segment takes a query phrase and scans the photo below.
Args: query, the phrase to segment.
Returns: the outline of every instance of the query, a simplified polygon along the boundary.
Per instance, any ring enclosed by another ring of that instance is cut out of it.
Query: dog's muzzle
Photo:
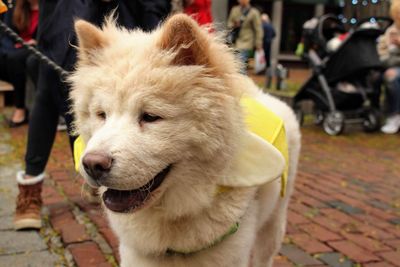
[[[104,203],[107,208],[115,212],[120,212],[124,213],[133,211],[138,208],[143,206],[147,200],[151,198],[151,193],[159,187],[169,172],[172,165],[169,165],[161,171],[152,179],[147,183],[139,188],[131,190],[119,190],[108,187],[105,181],[109,175],[114,161],[108,154],[101,152],[89,152],[82,159],[82,164],[86,173],[88,174],[88,182],[91,186],[98,187],[102,185],[106,186],[108,189],[103,194],[102,198]]]
[[[116,212],[123,213],[131,212],[143,206],[151,197],[152,192],[156,190],[160,186],[171,169],[171,165],[169,165],[160,172],[151,180],[148,183],[137,189],[131,190],[118,190],[109,188],[103,193],[102,198],[104,203],[106,207],[112,211]]]

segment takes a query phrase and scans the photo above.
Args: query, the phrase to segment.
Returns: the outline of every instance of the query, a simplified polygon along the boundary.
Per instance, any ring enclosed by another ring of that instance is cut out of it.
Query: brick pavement
[[[398,135],[390,136],[379,134],[365,134],[359,131],[350,131],[340,137],[329,137],[320,129],[313,126],[304,126],[303,131],[303,147],[295,190],[289,209],[287,233],[280,255],[276,257],[274,266],[360,266],[371,267],[400,266],[400,190],[398,185],[400,180],[400,139]],[[110,230],[102,211],[98,206],[89,204],[81,196],[81,180],[73,170],[65,134],[61,133],[57,137],[55,147],[51,157],[47,171],[49,176],[44,187],[43,195],[45,207],[46,225],[40,234],[51,252],[58,255],[63,260],[63,265],[89,266],[116,266],[118,262],[118,241]],[[15,162],[22,160],[26,131],[26,127],[10,131],[12,137],[10,142],[14,149],[6,158]],[[0,153],[0,165],[6,164]],[[9,131],[0,127],[1,131]]]

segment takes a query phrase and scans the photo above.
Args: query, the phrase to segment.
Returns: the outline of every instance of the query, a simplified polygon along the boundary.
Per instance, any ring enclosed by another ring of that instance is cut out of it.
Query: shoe
[[[57,127],[57,131],[65,131],[67,130],[67,126],[64,118],[62,117],[60,117],[59,120]]]
[[[396,114],[389,117],[387,119],[385,124],[381,129],[382,132],[388,134],[394,134],[398,132],[400,128],[400,114]]]
[[[17,198],[16,210],[13,223],[14,223],[14,230],[31,229],[40,229],[42,225],[41,213],[42,201],[41,195],[44,173],[31,179],[24,179],[25,173],[21,171],[17,173],[17,179],[19,191],[19,194]]]
[[[27,117],[25,117],[23,121],[19,122],[15,122],[11,120],[8,121],[8,127],[11,128],[16,128],[28,123],[28,121],[29,121]]]
[[[66,131],[67,129],[67,128],[66,124],[58,124],[57,127],[57,131]]]
[[[29,111],[27,110],[25,110],[25,116],[23,120],[19,122],[15,122],[11,119],[8,120],[8,124],[9,128],[16,128],[28,123],[29,119]]]

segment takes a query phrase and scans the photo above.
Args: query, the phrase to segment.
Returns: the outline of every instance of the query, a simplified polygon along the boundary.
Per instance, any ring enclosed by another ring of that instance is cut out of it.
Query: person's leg
[[[271,66],[271,60],[270,56],[271,48],[271,43],[265,43],[263,47],[265,56],[266,64],[266,66],[267,68]]]
[[[46,66],[41,65],[40,70],[37,94],[36,93],[35,102],[31,116],[31,121],[29,125],[27,150],[25,158],[26,166],[25,172],[18,172],[17,177],[19,192],[14,220],[14,227],[18,230],[20,229],[33,228],[37,229],[41,227],[41,217],[40,213],[42,204],[41,191],[44,176],[43,174],[55,137],[59,111],[57,104],[54,98],[54,94],[53,90],[56,90],[59,83],[57,74]]]
[[[15,73],[9,69],[14,69],[16,67],[12,65],[12,62],[10,62],[9,55],[4,53],[0,53],[0,79],[8,82],[13,84],[13,87],[15,87],[15,82],[11,74]],[[14,112],[10,121],[10,126],[14,126],[12,125],[12,121],[16,121],[19,122],[24,121],[25,115],[25,109],[19,109],[17,108]],[[16,91],[22,87],[17,85],[17,88],[15,88],[15,92]],[[17,74],[18,72],[18,66],[16,72]],[[20,98],[17,95],[16,99]]]
[[[39,72],[39,62],[38,58],[34,55],[29,55],[26,61],[27,74],[31,79],[35,87],[36,89],[37,87]]]
[[[242,67],[240,72],[245,75],[247,74],[247,66],[250,54],[251,51],[246,49],[243,49],[239,50],[239,58],[242,63]]]
[[[9,81],[13,84],[14,88],[14,100],[15,110],[13,115],[11,119],[10,126],[19,126],[21,123],[26,122],[25,101],[25,96],[26,74],[26,60],[29,54],[28,50],[21,48],[7,55],[7,76],[9,77]]]
[[[386,86],[386,92],[385,99],[387,112],[389,116],[392,115],[395,104],[393,94],[395,92],[397,72],[395,68],[390,68],[386,70],[384,74],[384,78]]]
[[[396,78],[394,82],[394,86],[391,88],[392,92],[391,91],[392,99],[392,113],[398,115],[400,114],[400,68],[397,68],[397,74]]]
[[[54,100],[54,90],[59,90],[60,83],[60,79],[56,72],[50,69],[46,66],[41,65],[38,84],[38,88],[31,116],[31,122],[29,126],[27,150],[25,158],[26,168],[26,175],[35,176],[43,173],[48,160],[55,137],[59,113],[58,103]]]
[[[399,132],[400,126],[400,68],[390,68],[385,72],[384,77],[386,84],[386,103],[387,107],[388,115],[386,122],[381,129],[383,133],[392,134]]]
[[[0,52],[0,80],[7,80],[7,73],[6,69],[7,64],[6,59],[6,55],[4,53]]]

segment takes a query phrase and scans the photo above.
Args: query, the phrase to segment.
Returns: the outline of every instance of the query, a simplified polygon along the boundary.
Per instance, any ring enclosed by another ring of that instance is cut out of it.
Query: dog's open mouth
[[[155,190],[160,186],[171,169],[171,165],[170,165],[164,169],[156,175],[153,179],[143,186],[137,189],[131,190],[117,190],[109,188],[104,193],[102,197],[104,203],[107,208],[115,212],[125,213],[133,211],[138,208],[142,206],[150,197],[151,193]]]

